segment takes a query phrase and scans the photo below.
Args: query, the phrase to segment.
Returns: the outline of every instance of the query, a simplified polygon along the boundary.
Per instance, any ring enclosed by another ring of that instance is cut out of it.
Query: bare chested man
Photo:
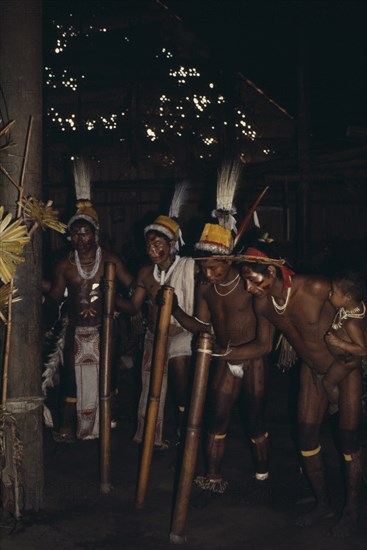
[[[177,245],[180,233],[179,225],[172,219],[167,216],[159,216],[153,223],[145,228],[146,251],[152,263],[141,268],[137,276],[137,282],[135,290],[130,300],[118,298],[117,303],[118,307],[125,312],[134,315],[138,313],[146,299],[149,303],[148,314],[148,327],[145,339],[142,366],[142,391],[139,404],[138,415],[138,426],[133,440],[138,443],[142,441],[144,433],[146,410],[148,401],[154,338],[158,311],[158,306],[156,302],[157,294],[164,283],[173,287],[187,313],[191,315],[193,311],[194,289],[194,271],[195,267],[193,258],[180,258],[177,254]],[[172,316],[169,333],[167,362],[164,371],[154,443],[155,448],[160,449],[167,448],[168,443],[163,440],[163,431],[164,411],[169,370],[177,407],[178,436],[181,429],[185,413],[187,394],[187,388],[191,362],[191,344],[192,334],[182,328]]]
[[[298,404],[298,434],[304,470],[309,480],[316,498],[316,505],[309,513],[299,518],[297,523],[301,526],[309,525],[331,513],[324,474],[324,468],[319,440],[321,426],[328,403],[322,379],[334,360],[325,342],[325,335],[329,329],[336,311],[328,299],[331,288],[330,281],[320,276],[302,275],[292,275],[269,247],[270,245],[258,241],[254,246],[249,248],[241,259],[240,271],[249,293],[255,297],[255,311],[258,322],[257,335],[254,341],[244,346],[234,347],[228,357],[239,360],[255,358],[270,351],[275,328],[279,329],[293,347],[302,361],[300,375],[300,390]],[[355,369],[340,383],[339,414],[340,445],[344,455],[347,484],[347,496],[346,503],[339,521],[332,531],[335,536],[346,536],[356,527],[359,507],[359,491],[361,483],[361,463],[358,430],[361,408],[361,369]]]
[[[68,322],[66,332],[64,350],[65,386],[66,395],[62,420],[59,433],[54,434],[56,439],[62,441],[73,441],[75,436],[79,439],[87,439],[99,437],[99,415],[98,411],[99,393],[99,352],[100,330],[102,319],[102,299],[101,282],[104,272],[104,266],[107,261],[116,264],[116,278],[128,289],[134,280],[117,256],[101,248],[98,244],[98,217],[90,203],[79,205],[78,210],[68,224],[73,251],[58,262],[55,268],[52,284],[44,304],[45,317],[50,321],[55,319],[59,305],[67,289],[66,311]]]
[[[255,467],[255,484],[261,485],[263,490],[268,476],[268,436],[264,424],[264,408],[267,378],[266,362],[262,358],[233,360],[222,357],[215,360],[215,373],[209,389],[208,419],[206,447],[206,475],[196,478],[195,483],[201,489],[215,493],[223,493],[228,486],[228,482],[222,479],[221,469],[226,445],[226,438],[232,411],[242,390],[245,396],[246,419],[252,444]],[[197,261],[205,278],[197,287],[195,305],[195,318],[188,318],[178,306],[173,314],[180,323],[192,332],[205,331],[212,325],[217,345],[225,350],[228,345],[239,346],[253,340],[256,334],[256,320],[253,309],[252,297],[245,291],[237,267],[225,257],[231,250],[231,233],[229,229],[213,224],[206,224],[201,240],[194,246],[208,258]],[[210,250],[215,256],[210,258]]]

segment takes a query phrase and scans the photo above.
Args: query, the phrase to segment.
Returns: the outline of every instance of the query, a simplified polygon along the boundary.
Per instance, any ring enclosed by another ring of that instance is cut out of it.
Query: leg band
[[[65,403],[75,403],[77,402],[77,398],[75,397],[65,397]]]
[[[267,473],[255,473],[255,476],[256,480],[263,481],[269,478],[269,472],[265,472]]]
[[[313,456],[317,454],[321,451],[321,447],[320,445],[315,449],[307,451],[301,450],[301,455],[304,457],[309,457]]]
[[[178,411],[181,413],[185,412],[185,406],[178,406]]]
[[[347,462],[349,462],[353,460],[353,456],[350,454],[343,454],[344,460]]]
[[[214,434],[214,439],[216,440],[220,440],[226,438],[227,434],[226,433],[224,434]]]

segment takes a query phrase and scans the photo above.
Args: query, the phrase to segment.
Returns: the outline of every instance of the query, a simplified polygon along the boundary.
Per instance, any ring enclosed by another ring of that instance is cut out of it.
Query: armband
[[[195,316],[194,315],[194,319],[201,324],[205,325],[206,326],[210,326],[211,324],[212,323],[205,322],[201,320]]]

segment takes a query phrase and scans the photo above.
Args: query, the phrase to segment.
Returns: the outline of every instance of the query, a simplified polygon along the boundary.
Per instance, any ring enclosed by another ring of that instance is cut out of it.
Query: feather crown
[[[76,213],[69,219],[68,226],[69,229],[74,222],[78,220],[85,220],[94,226],[97,231],[99,228],[99,222],[97,213],[93,207],[91,200],[91,180],[89,167],[83,159],[74,160],[73,168],[75,191],[77,200],[76,205]]]
[[[188,192],[188,182],[184,181],[176,184],[174,194],[171,203],[168,216],[161,215],[156,218],[153,223],[145,227],[144,234],[152,230],[162,233],[171,240],[175,241],[175,248],[177,252],[180,246],[184,245],[181,230],[179,224],[175,221],[179,216],[181,208],[187,200]]]
[[[218,173],[216,199],[216,209],[212,211],[212,216],[218,219],[218,224],[214,224],[206,223],[199,241],[195,245],[195,249],[213,255],[228,255],[232,253],[233,247],[233,236],[236,232],[236,221],[234,217],[236,210],[233,201],[239,178],[241,171],[241,166],[239,162],[232,161],[223,164]]]

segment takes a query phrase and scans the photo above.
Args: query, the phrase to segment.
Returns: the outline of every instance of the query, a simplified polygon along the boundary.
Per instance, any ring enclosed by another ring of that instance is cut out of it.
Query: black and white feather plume
[[[217,218],[220,225],[229,229],[236,233],[236,221],[234,217],[236,210],[234,203],[234,198],[242,167],[239,161],[231,161],[223,164],[218,172],[216,199],[216,210],[213,209],[212,216]]]

